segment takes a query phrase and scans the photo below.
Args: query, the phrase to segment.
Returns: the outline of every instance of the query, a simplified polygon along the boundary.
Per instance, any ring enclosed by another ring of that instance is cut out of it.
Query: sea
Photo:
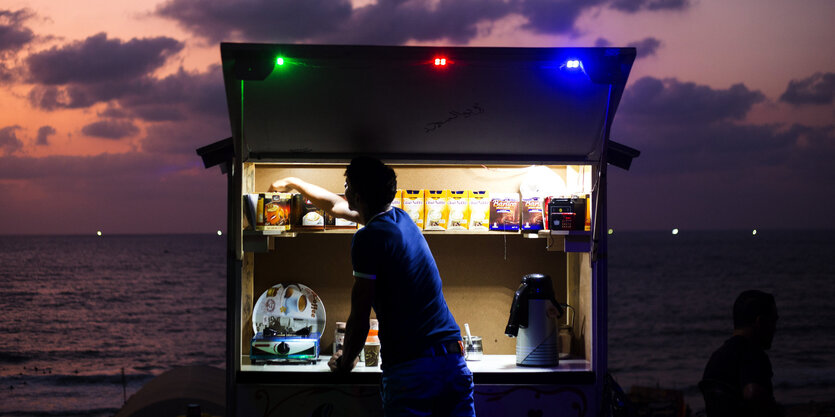
[[[224,367],[225,331],[225,236],[205,235],[60,236],[0,236],[0,416],[113,416],[130,396],[156,376],[175,367],[197,365]],[[775,294],[780,317],[770,356],[774,370],[775,395],[782,404],[835,401],[835,261],[835,240],[831,231],[759,231],[755,234],[750,231],[617,232],[608,237],[609,371],[627,393],[632,386],[656,387],[680,390],[695,416],[705,407],[696,386],[709,356],[732,332],[732,304],[739,292],[755,288]]]

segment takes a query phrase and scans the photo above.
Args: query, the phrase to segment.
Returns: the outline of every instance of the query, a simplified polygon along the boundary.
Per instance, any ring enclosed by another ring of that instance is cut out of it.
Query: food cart
[[[376,156],[396,169],[399,189],[487,190],[491,193],[518,193],[522,186],[545,179],[565,194],[588,196],[588,224],[579,230],[470,231],[424,231],[439,268],[448,304],[461,329],[468,322],[473,334],[482,337],[484,357],[467,363],[474,374],[476,410],[479,416],[595,416],[600,412],[607,372],[606,175],[608,163],[627,168],[637,151],[609,140],[610,128],[636,53],[634,48],[516,48],[245,44],[223,43],[220,50],[233,137],[198,150],[207,166],[220,163],[228,181],[227,415],[382,416],[379,392],[380,368],[361,365],[348,375],[331,374],[326,364],[333,348],[335,322],[348,319],[351,284],[350,242],[355,229],[255,231],[245,203],[248,194],[265,192],[274,179],[292,175],[342,193],[345,165],[356,155]],[[253,308],[260,295],[276,283],[300,283],[314,290],[327,312],[319,360],[311,364],[253,364],[250,358]],[[504,334],[512,299],[522,276],[531,273],[550,274],[558,301],[571,306],[561,323],[561,356],[556,367],[517,367],[514,355],[516,340]]]

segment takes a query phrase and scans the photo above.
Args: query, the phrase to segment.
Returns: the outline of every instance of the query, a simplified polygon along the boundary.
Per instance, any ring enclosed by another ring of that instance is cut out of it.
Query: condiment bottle
[[[378,319],[370,319],[370,325],[363,353],[365,361],[365,366],[379,366],[380,341],[378,336],[379,328]]]

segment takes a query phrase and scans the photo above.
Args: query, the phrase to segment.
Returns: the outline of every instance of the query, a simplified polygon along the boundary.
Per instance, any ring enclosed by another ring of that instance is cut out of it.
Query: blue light
[[[566,62],[566,68],[571,69],[575,69],[580,68],[581,63],[580,62],[580,61],[575,59],[571,59]]]

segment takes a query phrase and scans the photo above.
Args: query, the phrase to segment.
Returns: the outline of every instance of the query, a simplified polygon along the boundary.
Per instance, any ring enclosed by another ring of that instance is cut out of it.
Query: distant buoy
[[[614,230],[610,228],[609,230],[608,228],[608,235],[613,235],[614,231]]]
[[[757,235],[757,231],[755,228],[752,233],[753,236],[756,236]]]
[[[673,236],[674,235],[678,235],[679,234],[679,230],[678,228],[674,228],[672,231]]]
[[[96,232],[97,236],[100,236],[98,237],[102,236],[102,232],[100,230]]]
[[[222,231],[220,230],[218,230],[217,233],[218,236],[222,236]]]

